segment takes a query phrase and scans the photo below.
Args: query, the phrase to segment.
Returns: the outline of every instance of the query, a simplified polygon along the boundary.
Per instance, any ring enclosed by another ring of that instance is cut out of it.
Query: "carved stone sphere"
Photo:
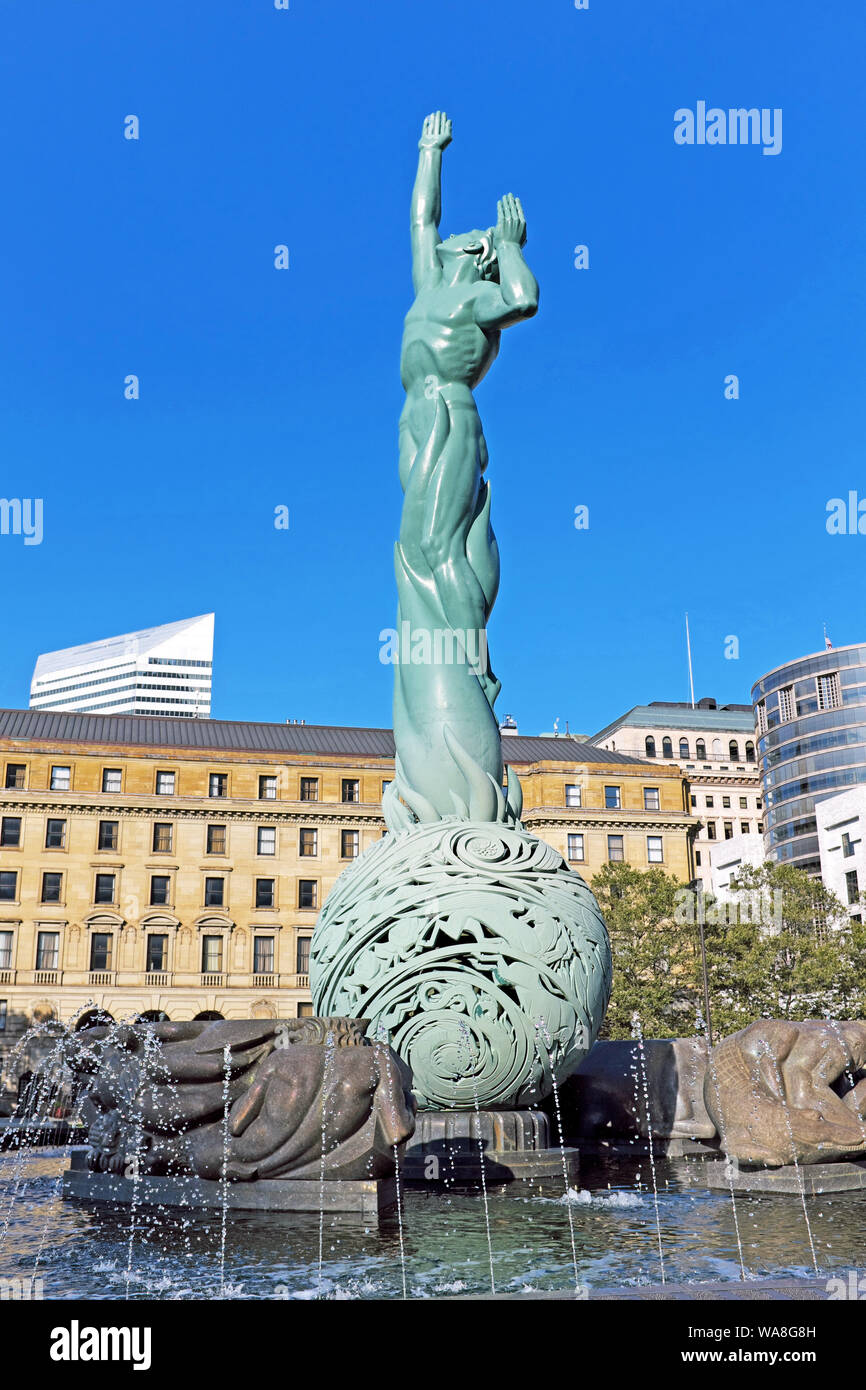
[[[606,928],[591,890],[555,849],[515,826],[453,818],[391,834],[365,852],[340,877],[321,911],[313,941],[310,975],[316,1013],[370,1018],[369,1037],[390,1035],[392,1047],[412,1069],[415,1094],[421,1109],[521,1108],[540,1101],[579,1064],[594,1043],[606,1011],[611,985],[611,954]]]

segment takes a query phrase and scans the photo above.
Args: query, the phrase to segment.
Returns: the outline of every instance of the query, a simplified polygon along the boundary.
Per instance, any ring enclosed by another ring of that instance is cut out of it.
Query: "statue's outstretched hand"
[[[525,244],[527,236],[525,219],[520,199],[508,193],[497,204],[497,222],[494,233],[494,238],[497,243],[513,243],[521,247]]]
[[[444,150],[451,141],[452,137],[452,123],[444,112],[438,111],[427,116],[424,121],[422,135],[419,141],[419,149],[437,149]]]

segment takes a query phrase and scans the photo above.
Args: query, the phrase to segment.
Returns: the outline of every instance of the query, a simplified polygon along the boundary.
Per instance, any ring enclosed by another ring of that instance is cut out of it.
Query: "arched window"
[[[225,1017],[219,1012],[210,1010],[206,1010],[201,1012],[194,1016],[194,1021],[212,1021],[221,1020]]]
[[[78,1019],[74,1026],[74,1031],[84,1031],[93,1027],[110,1027],[115,1021],[111,1014],[98,1008],[93,1008],[83,1013]]]
[[[169,1022],[169,1016],[163,1010],[148,1010],[138,1015],[136,1021],[139,1023],[158,1023]]]
[[[663,753],[663,757],[668,758],[672,758],[673,755],[672,750],[672,739],[668,736],[664,736],[662,745]]]
[[[700,760],[705,760],[707,755],[705,741],[699,738],[696,742],[696,757]]]
[[[739,762],[739,748],[738,744],[735,740],[731,740],[729,744],[729,759],[734,762]]]
[[[687,738],[684,737],[679,739],[679,758],[688,760],[690,756],[689,744]]]
[[[714,738],[712,745],[712,757],[719,760],[722,758],[722,744],[720,738]]]
[[[656,748],[654,736],[647,736],[645,740],[645,753],[647,757],[652,758],[656,757]]]
[[[746,742],[745,750],[746,762],[755,762],[755,751],[754,744],[750,741]]]

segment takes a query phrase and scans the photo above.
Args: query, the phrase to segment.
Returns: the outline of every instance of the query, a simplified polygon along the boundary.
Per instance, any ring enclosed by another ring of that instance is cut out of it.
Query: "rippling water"
[[[318,1215],[229,1213],[224,1282],[220,1270],[221,1213],[205,1212],[193,1219],[181,1212],[138,1211],[130,1255],[130,1215],[61,1201],[60,1179],[69,1151],[43,1150],[34,1155],[0,1154],[0,1276],[40,1276],[46,1299],[202,1298],[399,1298],[402,1294],[399,1229],[325,1219],[320,1277]],[[645,1162],[583,1166],[580,1187],[567,1206],[563,1197],[517,1197],[494,1191],[488,1198],[493,1269],[497,1291],[570,1289],[576,1286],[568,1212],[573,1224],[578,1282],[593,1288],[661,1282],[659,1239],[649,1165]],[[480,1194],[408,1192],[402,1229],[408,1294],[415,1299],[490,1292],[491,1274],[484,1211]],[[671,1282],[740,1279],[740,1266],[730,1194],[709,1191],[699,1184],[703,1160],[657,1161],[658,1217],[665,1276]],[[736,1194],[736,1205],[747,1277],[814,1274],[801,1198]],[[866,1266],[866,1192],[805,1199],[820,1272]]]

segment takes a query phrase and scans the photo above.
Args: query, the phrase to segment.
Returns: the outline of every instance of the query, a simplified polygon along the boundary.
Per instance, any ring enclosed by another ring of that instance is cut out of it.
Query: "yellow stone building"
[[[208,1014],[232,1018],[310,1013],[309,948],[317,913],[340,871],[384,833],[381,792],[393,773],[393,743],[390,730],[30,711],[0,711],[0,1061],[34,1019],[72,1020],[95,1008],[117,1019],[141,1016],[186,1020]],[[561,852],[589,880],[609,858],[643,868],[657,863],[686,883],[692,877],[691,840],[696,823],[688,809],[687,784],[674,766],[653,765],[565,737],[504,737],[505,759],[519,771],[524,791],[524,824]]]

